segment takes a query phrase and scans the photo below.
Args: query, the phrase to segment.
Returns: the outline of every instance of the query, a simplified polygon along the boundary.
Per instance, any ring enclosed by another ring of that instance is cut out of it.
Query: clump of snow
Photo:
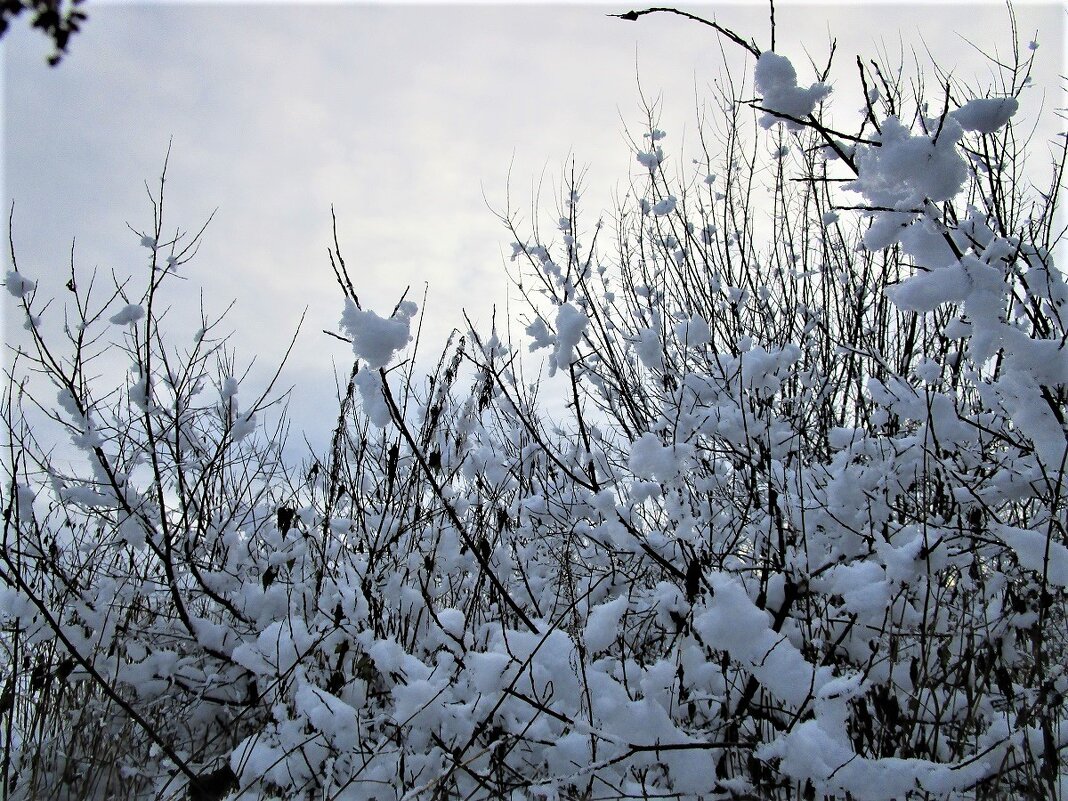
[[[231,429],[231,437],[234,442],[239,442],[247,437],[255,431],[256,423],[256,414],[242,415],[235,420]]]
[[[755,73],[756,87],[763,97],[762,105],[772,113],[765,114],[760,123],[762,127],[769,128],[780,122],[786,122],[787,127],[795,129],[799,127],[796,123],[776,117],[776,113],[799,119],[803,119],[812,113],[817,103],[824,99],[831,91],[831,86],[818,82],[805,89],[797,85],[797,74],[789,59],[777,53],[768,51],[761,54],[757,62]]]
[[[686,469],[694,451],[694,446],[682,443],[664,445],[656,434],[647,432],[632,444],[629,462],[630,468],[636,476],[655,480],[662,483],[672,482]]]
[[[335,696],[307,683],[301,683],[294,699],[298,711],[307,718],[312,727],[321,733],[336,749],[344,751],[355,748],[357,744],[358,730],[356,710]]]
[[[556,344],[550,368],[550,376],[559,368],[566,368],[575,360],[575,349],[581,341],[583,334],[588,326],[589,321],[585,313],[576,306],[570,303],[565,303],[560,305],[557,312],[556,327]]]
[[[553,346],[556,342],[556,337],[549,330],[543,318],[537,317],[531,324],[526,327],[525,332],[531,340],[528,347],[531,352],[544,348]]]
[[[715,571],[706,577],[715,592],[709,605],[694,615],[693,626],[706,642],[711,642],[743,663],[768,691],[791,704],[801,704],[812,688],[821,686],[831,676],[828,668],[815,670],[788,639],[772,630],[768,612],[756,606],[738,580]]]
[[[383,318],[373,311],[360,309],[348,298],[341,320],[341,328],[351,337],[353,350],[356,356],[363,359],[371,369],[377,369],[383,367],[390,362],[396,352],[404,348],[411,339],[410,324],[418,309],[415,303],[408,301],[400,303],[393,317]]]
[[[20,273],[10,269],[6,274],[5,285],[9,293],[18,300],[22,298],[36,287],[36,283],[28,279]]]
[[[119,525],[118,530],[119,538],[131,546],[137,548],[145,544],[146,540],[146,532],[139,520],[132,516],[127,515]]]
[[[830,592],[841,595],[846,609],[861,616],[865,619],[881,617],[884,613],[890,596],[885,570],[874,561],[864,560],[845,565],[835,566],[829,573],[825,581]]]
[[[632,340],[633,347],[644,365],[652,369],[660,369],[662,365],[663,347],[657,331],[650,327],[638,330],[636,339]]]
[[[919,272],[887,290],[887,294],[898,308],[921,312],[931,311],[942,303],[963,301],[968,294],[969,286],[967,273],[958,265]]]
[[[1005,525],[998,527],[998,535],[1016,554],[1021,566],[1040,574],[1045,574],[1049,583],[1063,587],[1068,587],[1068,548],[1041,532]]]
[[[443,630],[452,637],[462,642],[464,638],[464,631],[466,624],[465,614],[460,610],[453,608],[446,608],[437,612],[437,620]]]
[[[57,394],[57,401],[62,408],[66,411],[75,422],[81,422],[85,419],[78,402],[70,391],[64,387]]]
[[[255,641],[244,642],[236,647],[232,654],[233,660],[257,675],[272,676],[283,676],[290,672],[310,649],[315,638],[310,634],[304,621],[299,618],[293,618],[288,620],[272,622],[260,633]]]
[[[893,542],[877,541],[875,547],[880,562],[884,565],[886,578],[891,582],[908,585],[925,567],[919,556],[924,546],[924,534],[914,526],[909,526],[900,531]]]
[[[151,405],[152,391],[152,382],[148,376],[142,376],[132,384],[129,391],[130,400],[139,408],[145,412],[149,411]]]
[[[903,230],[900,234],[900,243],[905,253],[912,257],[917,266],[923,269],[941,268],[956,263],[957,257],[949,246],[944,235],[932,221],[926,218],[920,218]]]
[[[695,313],[687,320],[683,320],[676,324],[674,331],[676,338],[688,347],[698,347],[708,344],[712,338],[711,330],[707,321],[699,314]]]
[[[80,484],[62,488],[59,493],[60,499],[66,503],[92,508],[108,507],[114,505],[114,500],[90,487]]]
[[[143,307],[139,304],[128,304],[108,320],[115,325],[125,325],[134,323],[144,317],[145,312]]]
[[[232,441],[239,442],[255,431],[256,423],[256,413],[240,415],[237,397],[239,386],[237,379],[231,376],[227,376],[223,379],[220,389],[220,399],[222,413],[231,425],[230,434]]]
[[[1033,445],[1040,460],[1051,468],[1064,464],[1065,452],[1068,447],[1064,434],[1063,426],[1041,394],[1034,389],[1035,376],[1017,365],[1017,356],[1009,353],[1007,374],[998,383],[999,395],[1015,426]],[[998,336],[988,333],[983,336],[973,335],[971,343],[973,349],[989,359]],[[1063,354],[1057,354],[1051,365],[1063,365]]]
[[[479,692],[486,693],[498,692],[510,682],[511,678],[508,674],[507,670],[512,661],[508,654],[490,651],[481,653],[470,653],[466,659],[471,676],[471,683]]]
[[[664,160],[663,148],[657,147],[648,151],[639,151],[636,155],[636,160],[651,172],[655,170]]]
[[[222,402],[226,403],[236,396],[239,390],[239,384],[236,378],[232,376],[225,376],[220,387],[220,398]]]
[[[1001,98],[979,98],[973,99],[951,113],[952,117],[959,123],[964,130],[978,132],[984,134],[990,134],[1003,127],[1016,112],[1019,106],[1017,99],[1013,97],[1003,97]]]
[[[584,639],[587,648],[592,654],[609,648],[617,639],[620,620],[628,606],[628,600],[626,596],[622,596],[604,604],[594,607],[588,616],[584,629]]]
[[[361,395],[363,410],[372,424],[381,428],[387,426],[390,421],[390,410],[383,394],[384,389],[380,375],[376,370],[365,369],[358,372],[355,378],[355,383]]]
[[[33,504],[37,494],[28,486],[21,484],[15,484],[19,518],[22,521],[28,521],[33,519]]]
[[[657,216],[664,216],[671,213],[676,207],[677,201],[674,196],[669,195],[656,202],[652,207],[652,213]]]
[[[924,201],[941,202],[953,198],[961,189],[967,177],[966,165],[956,146],[962,135],[962,128],[955,120],[947,117],[937,138],[924,134],[914,135],[894,116],[884,121],[879,139],[881,147],[864,147],[857,155],[858,179],[848,187],[862,193],[873,205],[888,206],[903,209],[922,205]]]
[[[880,250],[896,242],[927,201],[938,203],[951,199],[959,193],[968,177],[966,164],[957,146],[963,134],[962,126],[952,117],[945,117],[937,134],[914,135],[894,116],[883,121],[881,133],[876,136],[881,146],[863,146],[857,151],[856,162],[858,178],[846,185],[847,189],[861,193],[871,206],[900,210],[876,213],[873,224],[864,237],[864,245],[871,250]]]

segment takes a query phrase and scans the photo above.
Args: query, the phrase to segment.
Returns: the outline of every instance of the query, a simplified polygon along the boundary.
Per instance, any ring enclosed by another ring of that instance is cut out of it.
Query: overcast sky
[[[386,314],[408,284],[418,300],[429,283],[429,349],[462,320],[461,306],[483,323],[506,296],[504,262],[510,240],[490,209],[503,209],[510,190],[513,206],[529,211],[533,187],[545,178],[541,207],[547,221],[555,219],[555,187],[569,158],[588,170],[586,202],[592,219],[638,167],[624,137],[624,122],[640,135],[643,125],[636,73],[648,97],[662,97],[665,152],[681,160],[695,133],[695,92],[703,92],[722,70],[721,44],[710,29],[663,14],[628,23],[605,15],[632,8],[629,1],[601,6],[259,5],[87,5],[90,19],[58,69],[46,67],[47,41],[20,21],[4,40],[4,204],[15,202],[15,234],[22,270],[62,293],[73,239],[79,266],[129,273],[144,266],[146,253],[126,225],[146,230],[152,222],[143,182],[157,183],[168,142],[172,141],[167,201],[168,227],[194,231],[218,208],[197,259],[186,266],[176,302],[194,302],[203,288],[208,308],[218,311],[237,298],[230,321],[240,362],[256,355],[266,365],[278,359],[305,306],[310,316],[287,375],[300,388],[294,407],[297,424],[322,443],[332,422],[333,360],[347,370],[351,352],[319,331],[336,328],[342,304],[327,261],[331,203],[336,208],[340,241],[364,304]],[[928,48],[944,67],[988,86],[990,70],[966,41],[1004,52],[1010,47],[1004,5],[805,5],[778,3],[778,49],[803,64],[805,48],[822,63],[832,36],[838,39],[840,71],[851,74],[856,54]],[[1024,46],[1038,30],[1040,67],[1035,83],[1052,93],[1062,89],[1064,9],[1055,4],[1016,6]],[[769,45],[767,7],[762,4],[685,6]],[[859,97],[834,97],[851,112]]]

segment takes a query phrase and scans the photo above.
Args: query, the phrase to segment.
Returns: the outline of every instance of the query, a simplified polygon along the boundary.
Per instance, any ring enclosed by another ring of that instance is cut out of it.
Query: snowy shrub
[[[247,393],[207,319],[192,345],[168,346],[153,302],[194,242],[166,241],[158,202],[145,296],[78,297],[82,325],[64,348],[31,325],[34,349],[16,355],[7,386],[3,564],[3,797],[12,798],[603,799],[607,798],[948,799],[1065,798],[1067,590],[1065,280],[1052,261],[1062,242],[1055,224],[1066,146],[1058,141],[1051,187],[1027,186],[1013,128],[1028,61],[1003,65],[1005,97],[969,99],[951,83],[948,98],[866,95],[854,136],[823,115],[830,82],[800,80],[792,63],[718,28],[757,57],[754,83],[719,101],[722,137],[704,136],[693,174],[667,174],[666,137],[651,114],[632,189],[607,226],[585,226],[579,186],[565,186],[553,242],[503,217],[513,239],[515,287],[526,300],[523,342],[472,330],[448,343],[430,376],[415,379],[409,329],[417,309],[403,298],[389,316],[361,308],[335,244],[335,269],[346,294],[342,325],[356,356],[329,451],[298,468],[280,460],[280,428],[265,429],[270,393]],[[51,382],[57,406],[36,397],[79,454],[66,465],[36,429],[29,380]],[[107,392],[85,365],[108,344],[130,359],[128,382]],[[43,290],[15,268],[6,283],[30,320],[43,309]],[[542,355],[549,373],[539,386],[524,375]],[[890,70],[863,65],[865,83],[881,85]]]

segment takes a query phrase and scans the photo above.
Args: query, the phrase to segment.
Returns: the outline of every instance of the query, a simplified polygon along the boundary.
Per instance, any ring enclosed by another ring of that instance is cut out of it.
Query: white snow
[[[134,323],[144,317],[145,311],[143,307],[139,304],[128,304],[108,320],[115,325],[126,325]]]
[[[786,637],[773,631],[769,614],[755,605],[738,580],[719,572],[713,572],[705,577],[714,590],[714,595],[706,608],[694,614],[693,626],[705,641],[728,653],[743,664],[767,690],[791,705],[800,705],[813,689],[822,686],[831,676],[828,668],[814,669]]]
[[[549,331],[548,327],[543,318],[538,317],[526,327],[525,332],[530,339],[530,342],[528,347],[531,352],[544,348],[553,346],[556,341],[556,337]]]
[[[616,640],[620,633],[618,629],[620,620],[627,609],[628,601],[627,596],[621,596],[611,601],[594,607],[590,612],[583,630],[583,635],[586,646],[591,654],[608,649]]]
[[[231,429],[231,439],[235,442],[239,442],[246,438],[255,431],[256,425],[256,414],[249,415],[240,415],[234,422]]]
[[[381,428],[387,426],[391,419],[389,406],[383,395],[383,386],[381,378],[377,371],[369,369],[359,370],[355,378],[355,383],[360,393],[363,410],[372,424]]]
[[[959,303],[968,296],[970,285],[966,271],[958,264],[923,272],[918,272],[896,285],[888,289],[888,295],[899,308],[923,312],[931,311],[942,303]]]
[[[588,326],[589,322],[587,315],[579,308],[571,303],[563,303],[557,308],[555,347],[553,355],[553,360],[550,370],[550,375],[555,374],[556,369],[568,367],[576,358],[576,348],[581,343],[583,335]]]
[[[672,482],[685,470],[693,453],[693,445],[683,444],[664,445],[656,434],[648,432],[632,443],[628,465],[635,475],[664,483]]]
[[[674,196],[669,195],[656,202],[652,207],[652,213],[657,216],[664,216],[670,213],[676,209],[677,200]]]
[[[1041,532],[1001,524],[996,531],[998,535],[1016,554],[1021,566],[1040,574],[1044,574],[1050,583],[1062,587],[1068,587],[1068,548]]]
[[[636,155],[636,160],[651,172],[655,170],[664,160],[663,148],[657,147],[649,151],[639,151]]]
[[[967,166],[957,146],[963,134],[962,126],[951,115],[943,121],[938,134],[914,134],[894,116],[882,122],[881,132],[875,136],[881,146],[859,146],[855,159],[858,173],[857,179],[845,185],[847,189],[861,193],[869,205],[901,211],[877,213],[871,229],[864,237],[864,243],[870,250],[878,250],[895,243],[927,201],[938,202],[949,200],[960,191],[968,177]]]
[[[885,612],[890,596],[885,570],[874,561],[863,560],[846,565],[837,566],[830,571],[826,580],[828,589],[832,593],[841,595],[846,609],[861,616],[863,620],[880,619]]]
[[[700,347],[709,343],[712,337],[708,322],[699,314],[695,313],[687,320],[682,321],[676,324],[674,332],[677,339],[688,347]]]
[[[341,469],[274,473],[280,451],[269,437],[220,463],[220,450],[257,432],[256,414],[239,408],[241,384],[214,361],[189,380],[158,359],[150,370],[131,346],[132,331],[102,326],[120,360],[110,395],[56,374],[37,396],[79,450],[70,466],[30,452],[8,485],[34,571],[69,565],[78,582],[60,580],[62,631],[150,712],[172,716],[176,750],[217,761],[229,754],[242,797],[425,798],[435,794],[536,799],[592,794],[721,799],[765,792],[748,757],[754,755],[780,790],[811,783],[818,797],[880,801],[917,796],[965,799],[979,780],[1044,747],[1036,721],[1015,714],[1012,700],[1041,701],[1045,683],[1068,692],[1068,675],[1058,663],[1034,682],[1024,629],[1039,617],[1010,599],[1068,587],[1068,549],[1055,519],[1067,444],[1055,402],[1068,379],[1063,317],[1068,291],[1053,254],[1004,222],[984,195],[997,177],[975,134],[998,134],[1014,123],[1015,98],[967,100],[943,119],[916,116],[905,99],[901,119],[869,120],[891,103],[870,86],[860,134],[880,144],[840,137],[860,171],[848,189],[830,180],[818,205],[782,205],[806,237],[768,249],[754,232],[754,260],[731,261],[749,235],[704,173],[721,169],[732,192],[747,165],[703,159],[681,177],[661,173],[663,131],[648,132],[624,207],[628,225],[584,254],[575,244],[588,228],[573,191],[543,229],[554,242],[511,245],[538,297],[519,312],[531,351],[546,348],[549,374],[572,367],[580,396],[538,407],[551,388],[519,363],[523,345],[500,329],[457,355],[458,375],[405,388],[404,370],[388,371],[411,341],[416,304],[402,302],[389,317],[347,303],[339,323],[352,342],[361,417],[338,444]],[[757,86],[767,108],[805,120],[830,90],[824,83],[801,87],[789,59],[767,52],[757,60]],[[0,586],[0,618],[17,624],[28,650],[55,645],[42,604]],[[803,159],[810,143],[780,131],[749,152],[798,156],[791,170],[824,169],[843,177],[851,165]],[[884,269],[878,249],[894,245],[892,331],[880,330],[884,281],[846,273],[853,259]],[[392,391],[423,452],[445,454],[435,487],[392,427]],[[157,752],[118,769],[165,787],[169,766]],[[967,653],[996,665],[997,682],[971,682]],[[173,528],[173,581],[150,570]],[[120,327],[144,318],[145,308],[130,303],[109,319]],[[145,609],[127,632],[116,632],[115,609]],[[25,298],[35,284],[9,271],[8,294]],[[298,509],[299,525],[283,535],[279,504]],[[900,358],[912,312],[920,313],[911,355]],[[171,446],[151,451],[144,426],[153,424]],[[188,599],[189,623],[174,612],[173,591]],[[561,239],[572,249],[562,267],[549,253]],[[194,398],[218,374],[218,396]],[[893,708],[897,732],[880,739]],[[249,711],[234,725],[226,709]]]
[[[254,642],[245,642],[235,648],[232,654],[233,660],[258,675],[279,677],[289,673],[302,657],[311,648],[314,638],[308,631],[305,623],[299,617],[272,622],[261,632]]]
[[[815,83],[807,88],[798,87],[796,71],[788,58],[771,51],[765,51],[758,59],[755,72],[756,88],[763,95],[762,106],[772,112],[788,115],[796,119],[803,119],[812,113],[816,105],[830,93],[831,87],[822,83]],[[789,128],[798,128],[797,124],[777,117],[773,114],[765,114],[760,122],[763,127],[767,128],[784,121]]]
[[[17,299],[21,299],[36,287],[36,283],[29,279],[19,272],[13,270],[9,270],[6,275],[5,282],[6,289],[11,295]]]
[[[89,507],[107,507],[115,505],[114,499],[88,486],[82,485],[73,485],[62,489],[59,494],[61,499],[67,503]]]
[[[658,369],[662,367],[662,345],[658,333],[653,328],[649,327],[637,331],[638,337],[631,342],[643,364],[652,369]]]
[[[373,311],[359,309],[350,299],[346,299],[346,306],[341,319],[341,327],[351,337],[354,354],[365,361],[370,368],[377,369],[385,366],[391,361],[396,352],[404,348],[411,339],[410,330],[410,323],[417,311],[417,305],[407,300],[400,304],[394,316],[387,318],[382,318]]]
[[[356,710],[335,696],[313,685],[301,682],[294,699],[298,712],[307,718],[313,727],[324,735],[334,748],[343,751],[347,751],[357,746],[358,731]]]
[[[34,513],[33,504],[36,498],[36,494],[32,488],[23,484],[15,484],[16,492],[15,496],[17,500],[19,520],[24,521],[32,521]]]
[[[127,514],[119,525],[118,532],[121,540],[133,547],[138,548],[146,543],[146,532],[144,527],[139,520]]]
[[[984,134],[990,134],[1005,126],[1018,109],[1019,103],[1015,97],[1003,97],[1001,98],[979,98],[973,99],[951,113],[964,130],[978,132]]]

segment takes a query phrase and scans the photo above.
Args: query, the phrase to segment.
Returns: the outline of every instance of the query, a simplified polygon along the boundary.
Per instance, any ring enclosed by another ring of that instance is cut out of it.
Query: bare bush
[[[755,56],[755,78],[713,99],[694,167],[674,170],[652,108],[635,155],[641,172],[606,224],[585,219],[579,182],[567,182],[553,228],[522,230],[511,208],[500,214],[513,236],[514,284],[525,300],[524,337],[470,330],[448,343],[432,376],[414,376],[413,304],[404,297],[386,318],[362,307],[335,239],[331,264],[347,300],[341,326],[356,355],[330,449],[297,471],[279,460],[283,428],[262,429],[269,391],[242,408],[232,361],[206,318],[194,345],[176,350],[161,333],[160,290],[199,238],[162,241],[162,184],[156,200],[149,285],[134,299],[122,283],[101,300],[72,271],[75,313],[63,351],[37,331],[38,291],[15,267],[6,286],[20,300],[35,343],[12,366],[6,404],[4,769],[5,797],[382,798],[1062,798],[1064,794],[1067,542],[1065,531],[1065,280],[1052,261],[1064,233],[1055,228],[1067,143],[1055,143],[1050,185],[1030,187],[1015,114],[1031,65],[1019,50],[990,98],[953,83],[910,95],[888,64],[859,62],[864,108],[848,133],[823,112],[833,61],[806,86],[786,59],[716,25],[717,33]],[[66,429],[80,456],[68,469],[27,422],[30,403]],[[129,381],[101,395],[91,361],[117,345],[132,364]],[[58,407],[22,392],[31,373],[59,391]],[[523,349],[546,351],[544,377],[523,357]],[[567,396],[545,410],[538,393]]]

